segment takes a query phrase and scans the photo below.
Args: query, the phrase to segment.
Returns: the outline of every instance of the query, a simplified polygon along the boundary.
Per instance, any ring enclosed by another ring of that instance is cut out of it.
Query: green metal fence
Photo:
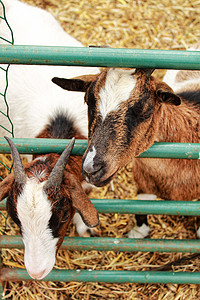
[[[124,251],[179,252],[196,253],[200,252],[200,240],[160,240],[146,239],[142,240],[138,239],[116,238],[72,238],[66,237],[64,241],[61,249],[65,249],[72,250],[72,249],[87,250],[91,249],[96,250],[107,251],[111,250],[116,251]],[[164,272],[142,271],[138,272],[132,271],[114,271],[60,270],[54,270],[43,280],[80,281],[120,282],[157,283],[200,283],[200,272],[191,273],[189,272]],[[93,199],[92,201],[99,212],[110,213],[114,212],[123,213],[152,214],[185,215],[200,216],[200,203],[191,201],[145,201],[114,199]],[[167,143],[156,143],[139,157],[178,158],[199,159],[200,148],[200,144],[183,143],[177,143],[173,144]],[[69,140],[28,139],[13,139],[20,153],[40,153],[57,152],[61,153]],[[26,271],[27,270],[2,268],[0,280],[31,280]],[[1,236],[0,248],[23,248],[21,237],[15,236]],[[79,140],[76,143],[72,154],[80,155],[84,153],[88,142]],[[0,138],[0,153],[10,153],[10,150],[4,138]],[[3,201],[0,208],[5,210],[5,201]],[[94,64],[98,64],[94,59]],[[200,56],[198,52],[197,59]]]
[[[187,69],[200,70],[200,52],[196,51],[178,51],[127,49],[55,47],[0,45],[0,64],[24,64],[71,65],[115,67],[134,67],[153,68],[176,69]],[[161,271],[126,271],[54,270],[43,280],[48,281],[81,281],[118,282],[157,283],[189,283],[200,284],[200,272],[171,272]],[[103,251],[124,251],[179,252],[196,253],[200,252],[200,240],[167,240],[115,238],[90,238],[66,237],[60,249],[77,250],[87,250],[91,249]],[[156,214],[200,216],[200,203],[192,201],[145,201],[114,199],[92,199],[92,201],[99,212],[108,213],[116,212],[121,213]],[[174,144],[166,143],[156,143],[139,157],[175,158],[200,159],[200,144],[178,143]],[[26,139],[13,139],[20,153],[45,153],[56,152],[61,153],[64,149],[68,140]],[[1,283],[8,280],[18,281],[25,280],[32,280],[26,271],[21,269],[11,269],[2,267],[0,273],[0,279]],[[22,240],[20,236],[6,236],[2,235],[0,241],[0,248],[23,248]],[[87,141],[76,141],[74,149],[72,154],[80,155],[84,153],[87,145]],[[10,149],[3,136],[0,140],[0,153],[10,153]],[[5,200],[0,203],[0,210],[5,210]],[[5,69],[6,75],[9,70]]]

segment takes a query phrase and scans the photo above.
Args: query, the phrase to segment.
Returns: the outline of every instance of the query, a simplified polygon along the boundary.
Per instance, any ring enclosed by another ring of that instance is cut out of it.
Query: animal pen
[[[200,70],[200,52],[196,51],[184,51],[125,49],[97,48],[93,47],[89,48],[58,47],[40,46],[14,46],[12,40],[9,45],[0,45],[0,64],[8,64],[4,70],[6,78],[9,71],[9,64],[65,65],[76,66],[123,67],[130,67],[166,69]],[[45,277],[44,281],[51,281],[114,282],[123,283],[127,282],[134,283],[182,283],[200,284],[200,272],[145,271],[134,271],[90,270],[65,270],[53,269],[50,274]],[[133,252],[141,251],[156,252],[174,252],[197,253],[200,251],[200,240],[148,239],[139,239],[100,237],[83,238],[79,237],[66,237],[60,249],[73,250],[87,250]],[[116,199],[92,199],[93,204],[97,208],[98,212],[105,213],[150,214],[182,215],[189,216],[200,216],[200,203],[197,201],[145,201]],[[200,144],[182,143],[156,143],[139,157],[195,159],[200,159]],[[55,152],[61,154],[69,140],[30,139],[26,139],[12,138],[21,154],[43,154]],[[25,269],[15,268],[8,268],[2,267],[0,272],[1,288],[0,294],[2,295],[3,291],[3,282],[11,280],[15,281],[32,280],[29,276]],[[23,249],[23,244],[20,236],[8,236],[1,234],[0,248],[8,248]],[[82,155],[86,148],[88,142],[79,140],[75,144],[72,155]],[[1,136],[0,141],[0,153],[4,154],[10,153],[10,149],[5,139]],[[0,203],[0,208],[7,222],[5,213],[6,199]],[[5,93],[1,94],[6,102],[6,85]],[[9,117],[9,114],[3,117]],[[13,130],[9,133],[13,134]]]

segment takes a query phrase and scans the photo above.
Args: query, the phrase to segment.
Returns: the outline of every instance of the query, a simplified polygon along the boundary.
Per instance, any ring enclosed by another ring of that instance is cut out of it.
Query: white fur
[[[138,194],[137,197],[138,200],[156,200],[157,198],[157,196],[153,194]]]
[[[186,86],[187,84],[189,88],[191,84],[199,84],[200,78],[193,78],[191,77],[190,79],[182,81],[183,82],[177,82],[176,79],[177,73],[181,71],[179,70],[167,70],[167,71],[164,77],[163,76],[163,81],[169,85],[174,91],[175,93],[180,92],[178,91],[182,89],[186,90]],[[186,50],[188,51],[199,51],[200,49],[200,45],[199,43],[199,47],[191,47]]]
[[[145,224],[140,225],[142,226],[136,226],[131,230],[130,231],[128,234],[128,238],[140,238],[138,239],[144,238],[149,235],[150,230],[149,226]]]
[[[17,208],[18,217],[21,223],[22,235],[23,240],[25,247],[24,262],[28,272],[31,277],[38,279],[42,278],[50,272],[53,267],[55,262],[56,246],[58,239],[53,237],[51,230],[48,225],[52,214],[51,211],[51,204],[46,195],[43,188],[45,182],[39,183],[37,179],[33,178],[27,178],[26,185],[24,186],[22,194],[18,197]]]
[[[73,218],[73,224],[75,224],[77,233],[80,235],[78,236],[85,236],[87,233],[88,230],[91,234],[94,234],[94,230],[86,225],[83,221],[80,215],[78,214],[80,213],[75,213],[74,217]]]
[[[10,117],[14,125],[14,131],[15,137],[35,137],[43,128],[47,123],[50,116],[54,115],[56,111],[66,112],[74,118],[77,126],[81,131],[81,133],[87,136],[87,106],[84,102],[84,93],[78,92],[72,92],[64,90],[52,83],[51,79],[56,76],[60,77],[69,78],[85,74],[95,74],[99,72],[98,68],[54,66],[11,65],[9,71],[9,85],[7,93],[7,99],[10,110]],[[15,45],[37,45],[82,47],[82,44],[66,33],[51,14],[37,7],[32,7],[26,4],[16,0],[3,0],[6,7],[6,15],[9,23],[14,33]],[[10,34],[4,21],[0,22],[0,35],[6,38],[10,38]],[[6,117],[0,115],[0,124],[7,128],[12,129]],[[5,73],[0,70],[0,77],[2,92],[5,86]],[[0,99],[0,110],[6,113],[6,107],[3,99]],[[0,136],[7,134],[1,127],[0,129]],[[0,41],[3,45],[5,41]]]
[[[96,150],[94,146],[93,146],[91,151],[89,151],[86,157],[83,165],[83,169],[88,173],[92,173],[94,169],[93,170],[93,165],[94,159],[96,155]]]
[[[100,113],[103,119],[104,120],[109,113],[118,109],[120,104],[125,101],[129,99],[131,92],[134,88],[136,83],[136,81],[132,75],[134,72],[134,70],[113,69],[109,69],[106,79],[105,86],[100,90],[99,95],[100,99],[99,106]]]
[[[200,240],[200,226],[197,231],[197,238],[199,238]]]

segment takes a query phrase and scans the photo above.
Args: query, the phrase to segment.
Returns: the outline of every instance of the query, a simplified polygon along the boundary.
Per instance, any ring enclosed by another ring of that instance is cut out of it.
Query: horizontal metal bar
[[[39,154],[58,153],[62,153],[71,140],[67,139],[53,139],[33,138],[11,138],[12,140],[16,145],[19,152],[19,153],[24,154]],[[83,155],[86,149],[87,145],[87,140],[76,140],[75,143],[72,153],[72,155]],[[5,138],[0,138],[0,153],[4,154],[11,153],[10,148],[7,141],[6,142]]]
[[[57,281],[66,282],[70,281],[81,282],[95,282],[118,283],[162,283],[185,284],[200,284],[200,272],[181,272],[159,271],[124,271],[102,270],[65,270],[53,269],[42,281]],[[32,280],[25,269],[9,268],[1,268],[0,280],[9,281],[19,281]]]
[[[135,252],[139,251],[146,252],[175,252],[196,253],[200,253],[200,240],[190,240],[186,239],[181,240],[167,239],[142,239],[120,238],[94,237],[90,238],[76,237],[65,237],[60,249],[65,250],[85,250],[108,251]],[[4,235],[0,237],[0,248],[16,248],[20,249],[24,248],[21,236],[8,236]]]
[[[98,212],[103,213],[112,213],[135,214],[141,214],[164,215],[174,215],[195,216],[200,216],[200,201],[187,201],[157,200],[153,201],[149,200],[136,200],[114,199],[91,199],[91,200]],[[6,200],[0,201],[0,210],[6,210]]]
[[[155,143],[138,157],[143,158],[170,158],[193,159],[200,159],[200,143]],[[28,138],[12,138],[12,140],[16,145],[20,154],[34,154],[61,153],[65,148],[68,144],[70,140],[58,139]],[[87,147],[87,140],[76,140],[75,145],[72,152],[72,155],[83,155]],[[7,154],[5,153],[10,153],[10,148],[7,142],[4,138],[0,138],[0,153]]]
[[[196,201],[187,201],[157,200],[154,201],[150,200],[136,200],[114,199],[91,199],[91,200],[98,212],[105,213],[113,213],[136,214],[145,214],[168,215],[175,215],[196,216],[200,216],[200,202]]]
[[[80,47],[63,47],[59,46],[55,47],[49,46],[5,45],[0,45],[0,63],[19,64],[53,65],[87,66],[112,67],[156,68],[165,69],[185,69],[200,70],[200,51],[165,50],[143,49],[110,48]]]

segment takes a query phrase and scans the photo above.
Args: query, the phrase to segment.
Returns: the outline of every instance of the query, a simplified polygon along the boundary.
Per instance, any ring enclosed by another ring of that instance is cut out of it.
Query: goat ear
[[[164,103],[173,105],[178,106],[181,104],[181,100],[179,96],[178,96],[172,92],[171,91],[167,91],[160,89],[158,89],[156,93],[158,98],[159,98],[159,102],[163,102]]]
[[[0,183],[0,201],[2,200],[9,195],[10,190],[14,181],[14,174],[12,174],[14,173],[10,174],[1,182]]]
[[[67,177],[70,181],[70,183],[71,187],[70,192],[72,199],[72,204],[74,208],[78,211],[82,218],[84,223],[89,227],[94,227],[98,225],[99,221],[98,213],[97,211],[83,189],[80,182],[72,174],[68,173],[67,172]]]
[[[92,82],[96,80],[96,79],[99,74],[94,74],[96,75],[85,75],[70,79],[61,78],[55,77],[52,79],[52,82],[56,84],[62,88],[66,90],[73,91],[86,92],[89,86]]]

